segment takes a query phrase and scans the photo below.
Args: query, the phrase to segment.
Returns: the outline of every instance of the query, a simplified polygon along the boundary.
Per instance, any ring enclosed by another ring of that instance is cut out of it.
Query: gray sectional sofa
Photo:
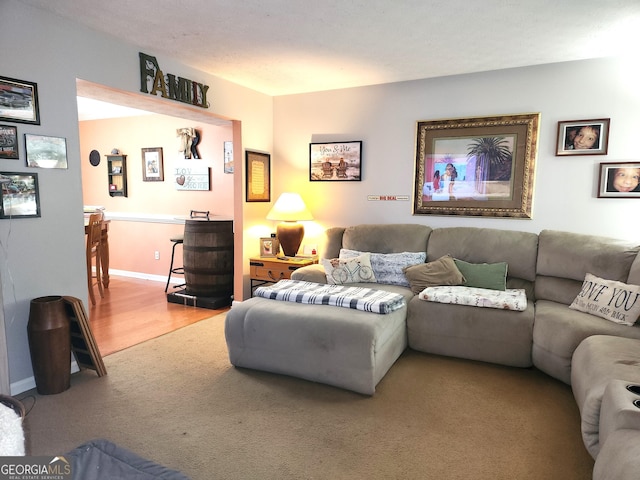
[[[466,227],[436,228],[414,224],[371,224],[327,229],[323,259],[338,258],[341,249],[384,254],[407,252],[426,252],[426,263],[447,255],[474,264],[506,262],[508,266],[506,284],[508,289],[525,289],[527,300],[526,310],[520,311],[423,301],[411,290],[411,286],[365,283],[356,285],[398,293],[404,296],[407,305],[386,316],[328,305],[306,305],[263,298],[252,298],[235,304],[227,315],[225,332],[231,363],[236,366],[270,371],[328,384],[370,395],[374,393],[376,386],[407,346],[418,351],[520,367],[535,367],[572,387],[581,413],[585,445],[596,461],[593,478],[637,478],[629,476],[611,477],[606,463],[616,462],[618,472],[636,472],[640,466],[640,461],[612,446],[631,438],[640,443],[640,409],[633,404],[634,393],[622,388],[606,390],[609,383],[622,380],[630,384],[640,384],[640,325],[627,326],[569,308],[580,291],[587,273],[606,279],[640,286],[640,247],[623,241],[602,237],[547,230],[537,233]],[[327,280],[323,266],[319,264],[295,270],[291,279],[324,284]],[[607,432],[607,446],[599,437],[600,428]]]

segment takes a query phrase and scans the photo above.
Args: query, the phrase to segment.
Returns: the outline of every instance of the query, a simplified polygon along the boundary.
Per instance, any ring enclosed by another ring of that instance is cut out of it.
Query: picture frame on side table
[[[610,118],[603,118],[600,119],[564,121],[558,122],[558,131],[556,156],[585,155],[606,155],[608,150]]]
[[[159,181],[164,181],[163,151],[161,147],[154,148],[141,148],[142,156],[142,177],[144,182]]]
[[[640,161],[636,162],[612,162],[600,163],[598,195],[599,198],[640,198]]]
[[[413,213],[417,215],[451,215],[519,218],[532,218],[533,190],[539,130],[539,112],[499,116],[435,120],[417,122],[414,197]]]
[[[0,179],[4,181],[0,185],[1,198],[0,207],[0,219],[6,219],[36,217],[41,217],[39,197],[38,176],[36,173],[14,172],[0,172]]]
[[[275,237],[267,237],[263,238],[260,238],[260,257],[275,257],[278,255],[280,246],[279,245],[279,240]]]
[[[25,140],[26,162],[28,167],[59,169],[68,169],[66,138],[32,134],[24,134]]]
[[[19,155],[17,131],[17,127],[6,125],[0,125],[0,159],[18,159]]]
[[[0,76],[0,121],[5,121],[40,125],[39,106],[37,88],[36,83]]]
[[[362,173],[362,141],[350,141],[348,142],[340,142],[310,143],[309,147],[310,177],[310,181],[361,181]]]
[[[246,150],[245,154],[246,164],[246,202],[270,202],[270,154]]]

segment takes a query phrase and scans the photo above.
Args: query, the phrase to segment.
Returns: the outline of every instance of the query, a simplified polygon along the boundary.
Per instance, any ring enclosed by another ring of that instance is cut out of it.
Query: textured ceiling
[[[616,55],[640,44],[640,0],[263,0],[53,0],[20,0],[22,2],[65,17],[133,44],[151,55],[172,57],[197,69],[270,95],[281,95],[384,83]]]

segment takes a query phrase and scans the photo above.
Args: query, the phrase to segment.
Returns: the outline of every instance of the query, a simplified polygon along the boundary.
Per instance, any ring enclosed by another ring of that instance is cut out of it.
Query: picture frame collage
[[[13,124],[40,125],[39,101],[37,83],[0,76],[0,160],[19,160],[21,153],[18,126]],[[38,173],[32,172],[2,171],[0,175],[0,219],[41,217]],[[24,146],[25,166],[29,168],[67,168],[66,138],[24,133]]]

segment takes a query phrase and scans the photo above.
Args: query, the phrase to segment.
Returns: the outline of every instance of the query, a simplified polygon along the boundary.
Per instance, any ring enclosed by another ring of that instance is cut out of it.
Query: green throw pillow
[[[504,291],[506,289],[507,263],[503,262],[491,264],[486,263],[478,264],[469,263],[458,259],[453,259],[456,265],[464,277],[466,281],[464,285],[468,287],[473,287]]]

